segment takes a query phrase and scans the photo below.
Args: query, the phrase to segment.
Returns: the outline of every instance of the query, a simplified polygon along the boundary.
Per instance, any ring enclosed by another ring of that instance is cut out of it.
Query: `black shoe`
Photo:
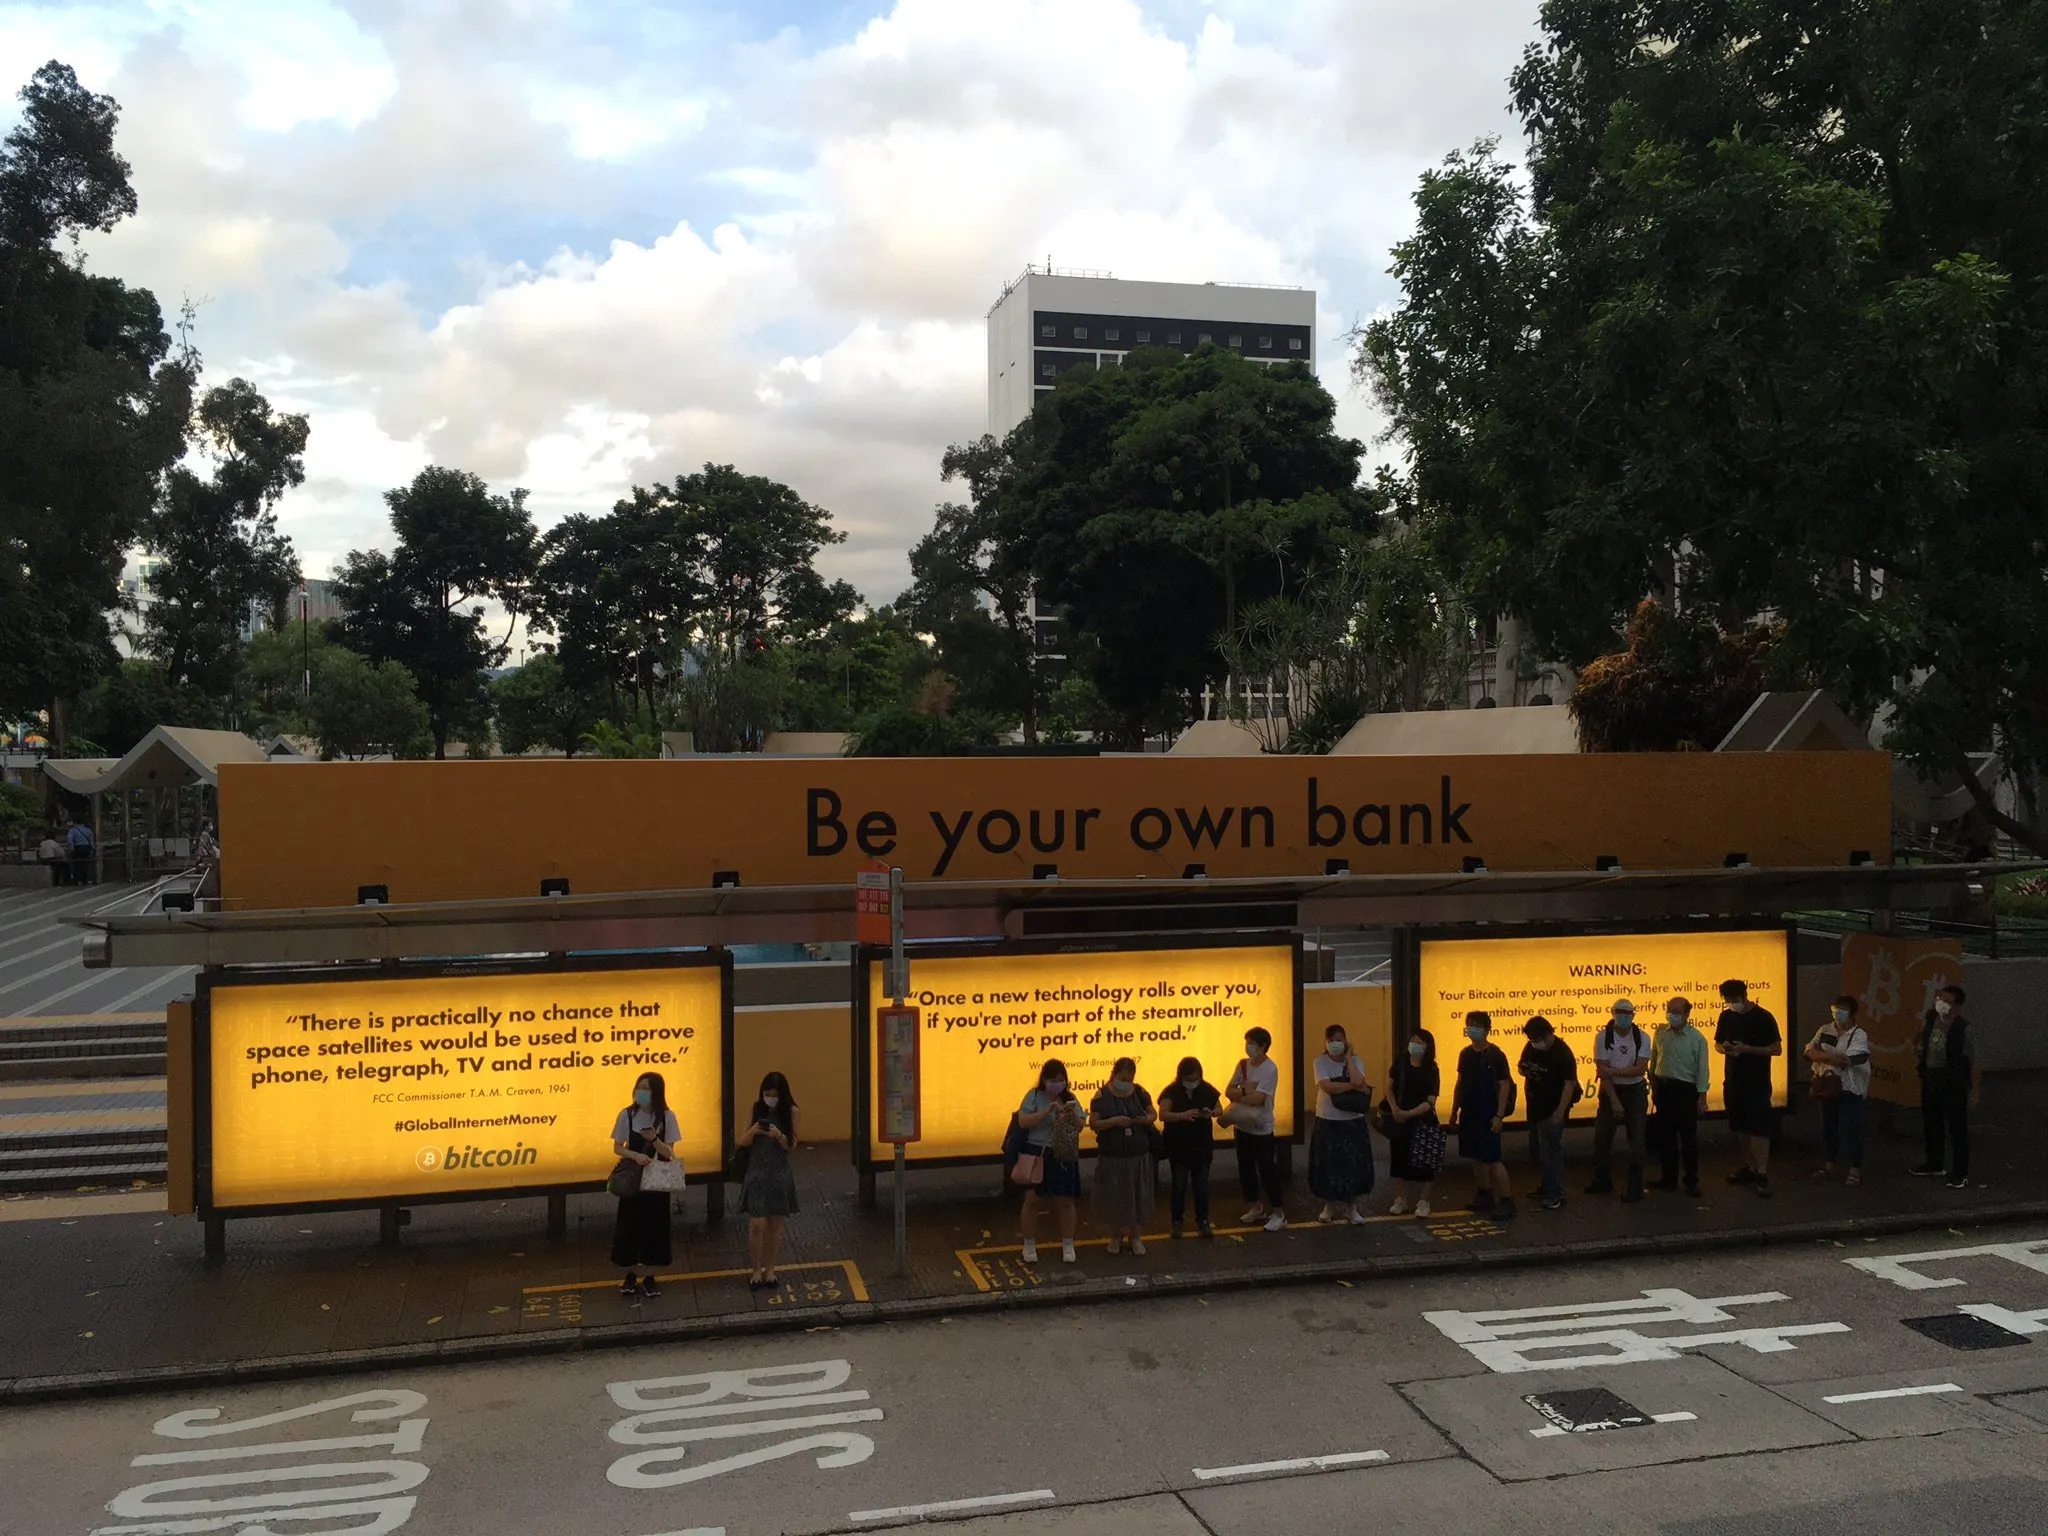
[[[1184,1237],[1184,1230],[1183,1223],[1179,1221],[1175,1221],[1171,1224],[1170,1235],[1173,1239],[1180,1239]]]
[[[1515,1203],[1512,1198],[1498,1199],[1492,1210],[1493,1217],[1498,1220],[1507,1220],[1515,1218],[1517,1214]]]
[[[1213,1230],[1211,1222],[1207,1220],[1200,1220],[1197,1224],[1197,1229],[1200,1236],[1204,1238],[1213,1238]]]
[[[1742,1167],[1726,1176],[1726,1183],[1733,1185],[1753,1184],[1759,1181],[1759,1177],[1754,1170],[1747,1167]]]
[[[1767,1176],[1759,1176],[1754,1183],[1755,1193],[1761,1198],[1774,1198],[1774,1191]]]
[[[1680,1189],[1679,1181],[1675,1178],[1657,1180],[1651,1187],[1663,1192],[1676,1192]]]
[[[1565,1208],[1566,1200],[1562,1196],[1540,1200],[1540,1208],[1547,1212],[1557,1212]]]
[[[641,1280],[639,1290],[643,1297],[650,1300],[659,1299],[661,1292],[660,1288],[653,1275],[648,1275]]]
[[[619,1294],[624,1298],[630,1300],[638,1299],[639,1294],[637,1278],[629,1272],[622,1282]]]
[[[1631,1187],[1622,1194],[1621,1199],[1623,1203],[1638,1203],[1645,1198],[1643,1189],[1639,1187]]]
[[[1703,1193],[1700,1185],[1695,1181],[1684,1186],[1684,1193],[1689,1197],[1695,1199],[1703,1198]]]
[[[1596,1196],[1613,1194],[1615,1186],[1610,1179],[1597,1179],[1584,1187],[1584,1193]]]
[[[1495,1197],[1490,1193],[1476,1196],[1464,1208],[1466,1212],[1473,1214],[1490,1214],[1494,1211],[1496,1202]]]
[[[1970,1181],[1966,1178],[1946,1180],[1946,1187],[1952,1190],[1967,1190],[1970,1186]]]
[[[1910,1175],[1922,1177],[1942,1177],[1946,1171],[1944,1166],[1923,1164],[1909,1169]]]

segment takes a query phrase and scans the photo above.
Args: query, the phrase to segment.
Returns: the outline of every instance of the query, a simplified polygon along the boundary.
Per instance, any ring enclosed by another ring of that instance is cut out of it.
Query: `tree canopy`
[[[1775,674],[1820,684],[1866,720],[1888,710],[1891,743],[1931,771],[1965,771],[1968,754],[1994,745],[2029,796],[2048,754],[2048,144],[2048,7],[2039,0],[1890,0],[1884,4],[1551,0],[1512,89],[1530,144],[1526,179],[1484,143],[1423,178],[1416,233],[1394,253],[1403,301],[1362,333],[1356,360],[1410,457],[1399,503],[1480,610],[1521,615],[1552,652],[1580,665],[1612,648],[1624,621],[1648,593],[1730,631],[1768,614],[1783,626],[1770,655]],[[2048,850],[2040,829],[1997,816],[2006,832]]]

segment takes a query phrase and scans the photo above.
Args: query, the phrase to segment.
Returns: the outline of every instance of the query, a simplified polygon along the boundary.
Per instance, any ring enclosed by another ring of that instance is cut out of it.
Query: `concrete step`
[[[0,1043],[32,1041],[64,1043],[107,1039],[152,1038],[161,1041],[166,1034],[162,1020],[140,1020],[133,1018],[117,1018],[88,1022],[69,1020],[40,1021],[32,1017],[0,1025]]]
[[[120,1169],[144,1162],[162,1163],[167,1157],[166,1147],[160,1141],[155,1147],[132,1145],[113,1145],[101,1148],[74,1147],[61,1149],[13,1151],[0,1150],[0,1188],[7,1187],[14,1175],[33,1174],[52,1167],[94,1169]]]
[[[138,1181],[155,1184],[164,1183],[167,1173],[165,1161],[138,1160],[113,1166],[83,1166],[66,1163],[16,1171],[0,1171],[0,1193],[27,1193],[75,1190],[90,1187],[108,1188],[128,1186]]]
[[[167,1058],[160,1043],[153,1053],[81,1056],[0,1057],[0,1081],[153,1077],[164,1076]]]
[[[167,1141],[167,1128],[160,1122],[139,1121],[131,1126],[54,1131],[20,1132],[0,1131],[0,1157],[36,1156],[53,1161],[51,1154],[71,1149],[123,1148],[152,1148],[161,1152]]]
[[[162,1053],[166,1050],[166,1037],[162,1034],[151,1035],[132,1032],[121,1036],[92,1037],[81,1039],[19,1039],[0,1036],[0,1061],[34,1058],[62,1058],[87,1059],[96,1057]]]

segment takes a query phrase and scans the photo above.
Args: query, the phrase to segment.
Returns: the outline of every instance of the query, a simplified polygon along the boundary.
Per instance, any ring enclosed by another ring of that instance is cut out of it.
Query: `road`
[[[1181,1301],[981,1316],[676,1347],[630,1348],[492,1365],[27,1407],[0,1413],[0,1530],[25,1536],[193,1532],[437,1536],[651,1536],[896,1530],[936,1517],[988,1536],[1523,1530],[1723,1536],[2037,1534],[2048,1489],[2048,1227],[1960,1235],[1362,1285],[1265,1290]]]

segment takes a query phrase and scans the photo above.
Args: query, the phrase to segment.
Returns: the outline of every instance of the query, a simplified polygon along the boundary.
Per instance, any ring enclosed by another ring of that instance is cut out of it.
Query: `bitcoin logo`
[[[423,1171],[435,1171],[442,1163],[442,1153],[435,1147],[426,1147],[417,1152],[415,1158],[416,1165]]]

